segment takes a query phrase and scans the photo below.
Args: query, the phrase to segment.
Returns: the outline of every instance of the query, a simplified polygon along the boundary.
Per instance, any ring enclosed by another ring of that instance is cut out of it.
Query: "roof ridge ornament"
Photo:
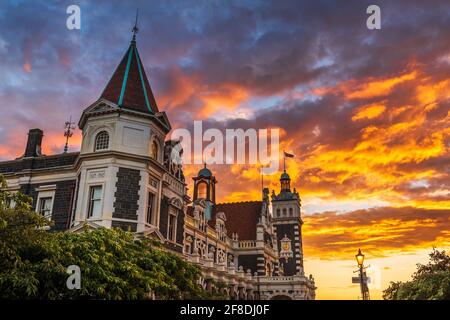
[[[64,135],[66,138],[65,146],[64,149],[64,153],[67,153],[68,151],[68,144],[69,140],[73,135],[73,133],[75,129],[75,124],[76,123],[72,122],[72,117],[70,116],[69,120],[65,122],[65,128]]]
[[[139,30],[138,25],[138,9],[137,7],[136,14],[135,23],[133,28],[132,31],[133,35],[131,43],[136,43],[136,34],[137,34]]]

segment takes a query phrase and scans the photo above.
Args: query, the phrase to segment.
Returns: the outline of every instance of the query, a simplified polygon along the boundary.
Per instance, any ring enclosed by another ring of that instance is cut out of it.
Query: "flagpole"
[[[286,172],[286,155],[284,150],[283,151],[284,166],[284,172]]]
[[[264,182],[263,175],[263,171],[262,169],[263,167],[262,164],[260,169],[261,175],[261,180],[262,192],[264,189]]]

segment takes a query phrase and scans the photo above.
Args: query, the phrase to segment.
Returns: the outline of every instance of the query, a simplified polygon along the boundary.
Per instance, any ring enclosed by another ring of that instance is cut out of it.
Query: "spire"
[[[139,31],[138,26],[138,11],[136,15],[134,26],[132,30],[133,36],[129,47],[116,69],[113,75],[109,81],[100,97],[115,103],[122,108],[152,114],[159,112],[158,108],[141,60],[136,44],[136,35]]]
[[[137,24],[138,26],[138,8],[136,12],[136,17],[134,26],[132,30],[133,35],[132,39],[132,43],[134,42],[135,45],[136,41],[136,34],[137,34],[139,30]]]

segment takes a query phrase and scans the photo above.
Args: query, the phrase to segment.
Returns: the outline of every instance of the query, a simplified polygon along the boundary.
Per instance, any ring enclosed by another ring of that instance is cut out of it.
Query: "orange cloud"
[[[236,83],[225,83],[214,86],[205,85],[197,75],[185,75],[178,69],[170,69],[169,75],[171,86],[159,99],[159,104],[167,110],[177,109],[181,106],[190,112],[195,113],[196,120],[205,119],[217,113],[229,112],[237,108],[239,104],[249,98],[249,93],[246,88]],[[191,98],[201,102],[200,106],[192,105]],[[195,108],[199,108],[198,112],[188,108]]]
[[[343,86],[342,89],[346,95],[347,99],[360,99],[371,98],[388,94],[392,91],[395,86],[404,82],[416,79],[417,75],[417,71],[412,71],[402,75],[384,79],[375,79],[371,78],[361,84],[355,81],[351,81]]]
[[[373,119],[379,117],[386,109],[387,108],[383,105],[378,104],[374,104],[372,105],[364,106],[358,109],[356,114],[352,117],[352,120],[355,121],[365,119]]]
[[[283,130],[281,141],[280,150],[291,150],[296,153],[296,158],[287,160],[287,169],[293,181],[292,185],[300,191],[303,205],[310,208],[315,207],[332,208],[335,204],[339,207],[348,205],[348,209],[384,205],[395,207],[409,206],[426,209],[450,209],[450,200],[445,190],[450,190],[446,182],[450,179],[445,168],[436,164],[445,160],[449,156],[450,114],[445,108],[445,101],[450,95],[450,80],[434,81],[432,77],[418,70],[388,78],[371,78],[364,81],[350,81],[345,85],[339,84],[332,90],[337,94],[348,94],[349,83],[358,88],[356,96],[370,96],[373,100],[348,114],[350,121],[361,130],[344,143],[338,145],[323,143],[319,134],[313,144],[304,139],[306,133],[310,135],[311,126],[303,128],[301,123],[295,132]],[[227,201],[256,200],[261,198],[261,178],[258,167],[241,165],[225,166],[214,166],[215,173],[220,183],[217,192],[219,201]],[[279,174],[264,177],[265,186],[278,191],[279,185]],[[408,187],[411,182],[420,179],[428,181],[432,184],[420,191]],[[407,94],[402,93],[401,83],[408,83]],[[384,95],[388,93],[397,97],[395,101]],[[382,96],[379,102],[375,100],[378,95]]]
[[[244,88],[237,85],[231,84],[225,84],[215,91],[211,92],[205,92],[200,95],[200,99],[204,102],[204,107],[202,108],[201,115],[202,117],[206,118],[219,111],[230,111],[236,108],[242,102],[248,98],[249,94]]]
[[[389,207],[371,209],[342,213],[328,212],[304,217],[303,235],[305,255],[312,258],[317,257],[324,259],[338,259],[353,256],[356,249],[360,247],[373,257],[381,257],[396,253],[413,252],[421,248],[434,246],[439,247],[448,247],[450,243],[450,236],[448,232],[450,228],[450,210],[431,210],[408,207],[397,208]]]
[[[368,99],[388,95],[394,90],[397,85],[416,79],[418,76],[418,72],[414,70],[409,72],[391,77],[377,78],[370,77],[365,79],[359,79],[357,80],[353,79],[333,86],[313,88],[311,91],[314,95],[323,96],[327,94],[343,94],[348,100],[364,99]]]

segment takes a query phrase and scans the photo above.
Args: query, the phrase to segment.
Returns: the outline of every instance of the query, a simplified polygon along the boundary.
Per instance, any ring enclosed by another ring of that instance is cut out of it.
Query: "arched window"
[[[150,157],[155,160],[158,160],[158,143],[154,140],[153,139],[151,146],[151,148]]]
[[[202,199],[206,199],[207,197],[207,184],[204,182],[200,182],[197,186],[198,189],[197,194],[197,198]]]
[[[97,134],[95,142],[95,150],[93,151],[105,150],[109,148],[109,136],[108,132],[105,131],[101,131],[101,132]]]
[[[277,216],[278,217],[280,217],[281,213],[280,215],[280,209],[278,209],[276,210]]]
[[[177,220],[177,210],[172,207],[169,208],[168,227],[167,234],[167,238],[169,241],[176,242]]]
[[[286,209],[287,208],[283,208],[282,210],[284,218],[285,217],[287,212]]]
[[[293,208],[289,208],[289,216],[293,216]]]

